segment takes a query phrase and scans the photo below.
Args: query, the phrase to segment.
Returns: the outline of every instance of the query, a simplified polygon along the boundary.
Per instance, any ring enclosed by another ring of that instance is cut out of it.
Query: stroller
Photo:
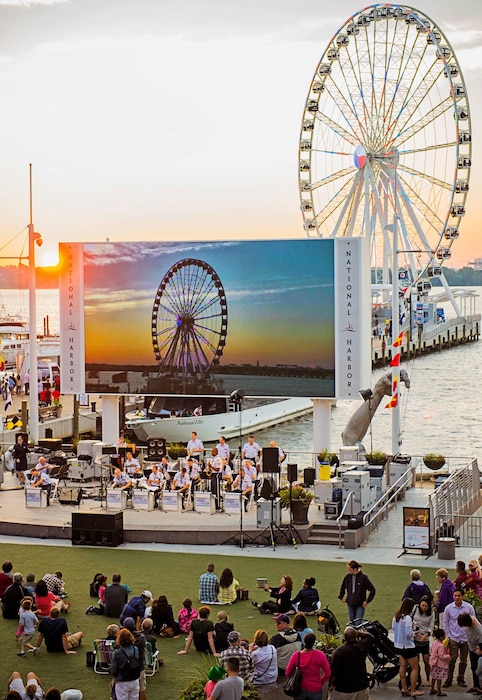
[[[317,627],[319,631],[325,634],[335,635],[340,632],[340,626],[333,612],[330,610],[328,604],[326,607],[318,612],[317,623]]]
[[[373,666],[372,672],[368,674],[369,678],[369,688],[373,688],[375,684],[386,683],[394,678],[399,672],[399,658],[395,651],[394,645],[388,636],[388,630],[378,621],[370,621],[363,619],[357,619],[352,622],[352,626],[356,629],[362,629],[373,636],[374,642],[368,654],[368,657]]]

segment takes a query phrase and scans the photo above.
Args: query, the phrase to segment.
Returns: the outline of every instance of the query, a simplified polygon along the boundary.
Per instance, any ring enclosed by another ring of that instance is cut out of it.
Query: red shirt
[[[300,653],[300,667],[302,674],[301,688],[312,693],[320,691],[323,684],[329,680],[330,676],[330,667],[327,659],[324,653],[317,649],[309,650],[304,649]],[[294,652],[288,663],[285,674],[289,676],[298,664],[298,652]]]
[[[41,616],[48,617],[54,603],[60,600],[60,598],[49,591],[47,596],[34,596],[38,612]]]

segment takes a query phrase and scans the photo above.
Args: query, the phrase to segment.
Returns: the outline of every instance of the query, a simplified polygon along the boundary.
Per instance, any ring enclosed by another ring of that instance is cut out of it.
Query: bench
[[[62,407],[53,405],[51,406],[39,406],[38,413],[39,411],[39,421],[42,422],[45,420],[47,420],[60,417],[62,409]]]

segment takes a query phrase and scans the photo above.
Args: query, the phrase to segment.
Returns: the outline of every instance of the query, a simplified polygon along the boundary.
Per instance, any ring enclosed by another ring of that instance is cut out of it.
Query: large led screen
[[[302,240],[199,242],[153,242],[61,244],[61,284],[68,282],[72,301],[70,305],[63,294],[64,333],[62,341],[65,352],[70,354],[71,376],[75,377],[74,328],[83,327],[79,339],[85,370],[85,392],[133,394],[226,396],[240,387],[250,396],[271,397],[335,397],[336,309],[336,240]],[[351,343],[354,328],[346,328]],[[72,379],[72,391],[80,389]],[[73,322],[76,307],[79,319]]]

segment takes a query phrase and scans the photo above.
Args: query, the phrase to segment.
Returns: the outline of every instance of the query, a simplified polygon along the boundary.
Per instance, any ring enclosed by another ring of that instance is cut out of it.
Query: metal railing
[[[464,547],[480,548],[482,540],[482,517],[474,515],[463,515],[452,513],[440,513],[436,520],[437,525],[435,530],[436,544],[440,537],[454,537],[457,545]]]
[[[353,491],[350,491],[346,498],[344,503],[340,514],[336,520],[336,523],[338,527],[339,546],[341,549],[342,543],[342,535],[343,531],[342,524],[343,519],[347,514],[348,506],[350,506],[350,511],[349,516],[353,516],[353,504],[355,495]]]
[[[398,501],[403,499],[404,495],[406,489],[412,486],[414,473],[412,467],[409,467],[405,473],[392,485],[388,487],[386,491],[363,516],[363,523],[365,535],[365,542],[367,541],[370,534],[377,529],[380,522],[387,519],[390,510],[397,507]]]

